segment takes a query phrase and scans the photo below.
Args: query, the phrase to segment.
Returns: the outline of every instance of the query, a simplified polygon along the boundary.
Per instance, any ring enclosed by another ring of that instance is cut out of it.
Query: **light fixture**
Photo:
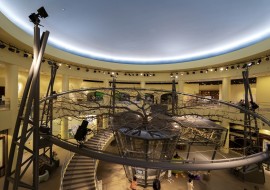
[[[77,68],[78,72],[80,69],[78,66]]]
[[[24,52],[23,57],[28,58],[29,55],[26,53],[25,54]]]
[[[3,49],[7,46],[1,41],[0,42],[0,48]]]
[[[257,62],[257,64],[260,64],[261,63],[261,59],[260,58]]]
[[[240,67],[240,65],[236,65],[238,66],[235,68],[239,69]]]
[[[223,71],[225,69],[222,67],[221,66],[220,71]]]
[[[15,48],[10,46],[8,49],[9,51],[14,52],[15,52]]]
[[[225,70],[227,71],[229,69],[228,65]]]
[[[269,61],[269,57],[267,56],[265,59],[265,61]]]
[[[231,69],[234,69],[234,66],[231,66]]]
[[[89,70],[90,69],[86,68],[86,72],[89,72]]]
[[[29,16],[30,21],[34,23],[34,24],[38,24],[40,23],[40,19],[38,18],[44,18],[48,17],[48,15],[44,7],[40,7],[37,11],[39,13],[35,14],[37,13],[33,13],[30,15]]]

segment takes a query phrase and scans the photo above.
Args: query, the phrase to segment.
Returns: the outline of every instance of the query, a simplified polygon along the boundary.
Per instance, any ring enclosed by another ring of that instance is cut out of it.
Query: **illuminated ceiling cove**
[[[0,0],[0,10],[5,16],[22,29],[28,33],[33,34],[33,25],[29,20],[28,16],[42,6],[44,6],[50,17],[41,20],[42,25],[41,29],[50,31],[49,43],[53,46],[67,52],[77,55],[98,60],[120,63],[143,65],[177,63],[192,61],[211,57],[234,51],[254,44],[270,37],[270,0],[264,0],[257,1],[253,0],[208,0],[200,1],[190,0],[186,1],[180,0],[138,0],[134,1],[122,0],[112,0],[108,1],[96,0],[83,0],[77,1],[69,0],[61,1],[45,0],[47,1],[35,0],[19,1],[13,0]]]

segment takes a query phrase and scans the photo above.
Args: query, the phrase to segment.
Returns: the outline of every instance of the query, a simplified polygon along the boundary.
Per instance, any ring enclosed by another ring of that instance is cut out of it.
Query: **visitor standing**
[[[138,177],[134,176],[132,181],[130,185],[130,189],[132,190],[136,190],[137,188],[137,178]]]
[[[193,190],[194,189],[193,180],[189,178],[189,179],[187,183],[187,190]]]
[[[161,188],[160,180],[157,178],[155,180],[154,178],[153,185],[153,190],[160,190]]]

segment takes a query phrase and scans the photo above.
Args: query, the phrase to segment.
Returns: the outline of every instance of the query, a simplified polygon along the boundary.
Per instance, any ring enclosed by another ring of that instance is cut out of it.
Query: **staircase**
[[[98,164],[98,160],[77,154],[74,154],[74,155],[71,160],[66,169],[63,179],[63,190],[96,190],[96,171]],[[111,142],[113,139],[113,133],[107,130],[104,130],[99,132],[85,143],[86,146],[89,147],[101,150],[105,149]]]

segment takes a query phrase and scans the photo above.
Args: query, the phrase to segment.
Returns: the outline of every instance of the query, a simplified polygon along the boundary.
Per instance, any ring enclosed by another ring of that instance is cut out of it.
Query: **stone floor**
[[[198,180],[194,180],[194,190],[244,190],[246,187],[246,190],[255,190],[254,186],[256,186],[261,190],[270,190],[270,172],[265,170],[266,178],[266,182],[264,185],[260,185],[243,181],[234,176],[229,170],[217,170],[210,172],[210,177],[208,181],[202,180],[204,179]],[[124,170],[122,165],[115,164],[101,161],[99,167],[97,171],[97,176],[98,180],[102,180],[102,184],[103,190],[129,190],[129,181],[126,179]],[[182,173],[176,178],[173,174],[171,178],[171,183],[166,179],[161,180],[161,190],[187,190],[187,182],[188,178],[186,173]],[[152,190],[152,187],[144,188],[139,186],[138,190]]]
[[[198,181],[194,181],[194,190],[244,190],[246,187],[246,190],[255,190],[254,186],[257,186],[261,190],[270,190],[270,172],[265,170],[265,176],[266,182],[264,185],[260,185],[243,181],[234,176],[229,170],[217,170],[215,171],[211,171],[209,181],[202,180]],[[99,166],[97,170],[97,179],[102,180],[102,184],[103,190],[129,190],[129,182],[127,179],[122,165],[121,165],[100,161]],[[47,182],[40,183],[39,190],[59,190],[60,185],[61,171],[66,159],[70,156],[70,152],[55,146],[55,149],[58,153],[60,160],[60,166],[53,174]],[[187,190],[187,174],[183,173],[177,177],[173,176],[171,177],[172,181],[171,184],[167,179],[161,180],[162,190]],[[0,179],[0,189],[2,189],[3,185],[4,178],[2,176]],[[27,171],[26,180],[30,180],[31,178],[30,171]],[[152,190],[151,186],[147,188],[139,187],[138,190]]]

